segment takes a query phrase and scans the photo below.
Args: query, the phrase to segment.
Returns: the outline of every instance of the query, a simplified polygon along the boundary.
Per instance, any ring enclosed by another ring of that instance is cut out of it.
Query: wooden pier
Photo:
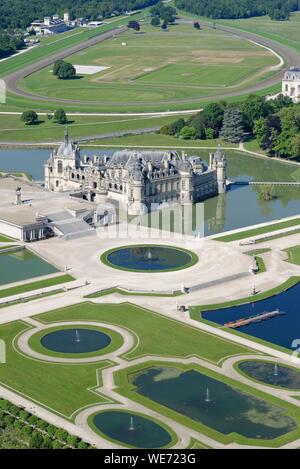
[[[259,322],[281,315],[283,313],[277,309],[276,310],[269,312],[264,312],[257,315],[239,319],[234,321],[229,322],[224,324],[224,327],[237,328],[248,325],[252,323]]]

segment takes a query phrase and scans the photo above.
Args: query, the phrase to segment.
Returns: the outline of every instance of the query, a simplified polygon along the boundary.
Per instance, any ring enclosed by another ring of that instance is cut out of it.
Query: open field
[[[279,61],[271,52],[243,39],[238,39],[232,35],[207,28],[197,32],[191,25],[180,24],[171,27],[169,33],[148,25],[143,25],[141,33],[125,32],[122,36],[113,38],[69,57],[68,60],[78,65],[107,66],[111,68],[94,75],[85,75],[69,81],[58,80],[51,73],[51,66],[29,76],[18,84],[25,90],[41,96],[86,101],[106,105],[122,105],[127,106],[138,104],[165,104],[203,96],[217,94],[227,89],[236,88],[261,81]]]
[[[175,116],[165,117],[132,117],[124,115],[123,117],[79,116],[70,116],[68,125],[70,134],[73,139],[105,135],[112,135],[118,132],[123,132],[138,131],[142,129],[152,129],[159,128],[174,121]],[[21,115],[0,115],[0,142],[50,142],[52,141],[57,142],[62,140],[64,130],[64,126],[56,123],[49,119],[44,115],[39,116],[39,123],[35,125],[27,125],[21,121]]]
[[[222,358],[232,355],[251,352],[247,348],[198,330],[174,320],[169,319],[151,311],[126,303],[118,305],[104,304],[98,305],[87,302],[40,315],[35,318],[45,323],[50,323],[60,321],[100,321],[104,323],[118,325],[132,331],[139,339],[134,348],[126,354],[126,358],[130,360],[147,354],[167,356],[184,357],[195,355],[217,364]],[[101,403],[105,399],[92,389],[98,384],[96,376],[98,372],[98,383],[101,384],[101,377],[97,370],[107,366],[108,362],[98,362],[94,364],[83,364],[69,365],[53,363],[40,362],[17,352],[13,345],[14,338],[29,327],[25,322],[17,321],[1,326],[0,337],[6,341],[8,352],[7,363],[1,367],[1,384],[29,397],[56,412],[69,416],[81,407],[94,403]]]

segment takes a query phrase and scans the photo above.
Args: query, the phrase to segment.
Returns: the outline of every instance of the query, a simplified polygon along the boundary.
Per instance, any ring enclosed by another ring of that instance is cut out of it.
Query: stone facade
[[[220,148],[210,155],[210,165],[197,156],[188,157],[184,152],[180,157],[176,151],[133,151],[125,150],[116,152],[110,157],[105,156],[81,157],[80,148],[70,140],[66,129],[64,141],[59,147],[57,151],[53,151],[45,165],[45,187],[49,190],[57,192],[68,191],[81,191],[83,197],[99,203],[110,199],[119,201],[127,206],[129,213],[135,215],[144,213],[165,203],[178,202],[184,204],[198,202],[226,191],[226,158]]]
[[[290,97],[297,104],[300,100],[300,67],[293,67],[286,71],[286,72],[282,81],[282,95]]]

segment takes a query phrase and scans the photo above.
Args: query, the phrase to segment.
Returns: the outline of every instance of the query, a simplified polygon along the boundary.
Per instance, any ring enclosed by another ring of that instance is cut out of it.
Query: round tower
[[[216,151],[213,156],[212,161],[211,169],[213,169],[216,171],[216,175],[218,187],[218,194],[222,194],[226,192],[226,181],[227,177],[226,172],[227,163],[225,155],[222,151],[220,145],[219,145]]]

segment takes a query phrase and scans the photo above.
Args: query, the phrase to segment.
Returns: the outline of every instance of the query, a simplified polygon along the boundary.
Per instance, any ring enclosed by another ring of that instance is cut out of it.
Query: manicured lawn
[[[2,243],[6,243],[10,242],[15,241],[15,240],[6,236],[0,234],[0,242]]]
[[[0,291],[0,298],[3,298],[11,296],[20,294],[34,290],[45,288],[60,284],[69,282],[74,280],[73,276],[67,275],[62,275],[55,277],[51,278],[37,281],[13,287],[2,289]]]
[[[259,81],[268,73],[268,67],[278,63],[278,59],[269,51],[242,39],[237,41],[230,34],[208,28],[197,31],[191,25],[179,24],[172,26],[167,33],[158,28],[143,24],[141,34],[130,31],[125,32],[121,37],[115,37],[69,57],[68,60],[74,64],[105,66],[110,68],[93,75],[83,75],[75,80],[58,80],[51,72],[52,67],[48,67],[25,78],[20,84],[26,90],[42,96],[90,101],[90,105],[121,106],[128,109],[137,105],[158,105],[162,108],[179,103],[196,101],[203,96],[221,93],[228,86],[240,87]]]
[[[267,233],[291,227],[300,225],[300,217],[295,219],[289,220],[273,224],[243,231],[235,233],[214,238],[217,241],[228,242],[235,241]],[[261,242],[266,241],[270,238],[265,238]],[[283,234],[288,235],[289,233]]]
[[[187,357],[192,355],[196,355],[215,363],[225,357],[232,355],[254,353],[249,349],[216,337],[174,320],[169,319],[151,311],[127,303],[117,304],[104,304],[98,305],[87,302],[40,315],[35,318],[45,323],[60,321],[72,321],[81,320],[106,322],[108,328],[111,323],[128,329],[139,339],[133,349],[125,355],[128,360],[148,354],[154,355]],[[29,326],[21,321],[17,321],[1,326],[0,338],[4,339],[7,345],[7,363],[1,366],[1,375],[0,382],[4,385],[13,389],[65,415],[70,415],[81,407],[95,403],[103,402],[103,398],[92,391],[96,384],[96,370],[107,366],[108,362],[100,362],[96,364],[70,365],[41,362],[28,358],[22,354],[18,353],[12,345],[12,341],[17,335],[26,330]],[[102,377],[98,374],[100,382]]]
[[[132,117],[124,115],[120,117],[82,116],[69,116],[69,131],[72,138],[77,138],[98,136],[115,132],[128,132],[141,129],[156,129],[175,121],[176,117]],[[53,122],[44,115],[40,115],[38,125],[25,125],[21,120],[21,115],[0,115],[0,141],[26,142],[55,141],[53,142],[61,141],[63,134],[64,126]]]
[[[153,292],[141,293],[143,292],[128,291],[118,288],[112,288],[110,289],[109,289],[93,293],[86,296],[85,298],[96,298],[112,294],[119,294],[125,296],[145,296],[166,297],[170,297],[179,296],[183,294],[183,293],[179,291],[175,291],[174,293],[166,294],[162,294]]]
[[[134,332],[139,337],[139,341],[136,347],[125,355],[128,360],[148,354],[167,356],[178,356],[183,357],[192,355],[196,355],[213,362],[217,362],[225,356],[238,353],[245,353],[246,348],[216,337],[198,330],[174,320],[169,319],[157,313],[136,306],[129,303],[116,304],[95,304],[88,302],[81,304],[39,315],[38,319],[48,323],[56,321],[71,320],[98,320],[109,324],[113,324],[125,327]]]
[[[256,244],[259,244],[265,242],[270,241],[284,237],[300,233],[300,229],[297,229],[282,233],[280,233],[275,235],[271,235],[260,240],[258,240],[257,239]]]
[[[286,249],[283,251],[287,252],[288,256],[288,261],[294,264],[299,265],[300,265],[300,246],[298,245]]]

